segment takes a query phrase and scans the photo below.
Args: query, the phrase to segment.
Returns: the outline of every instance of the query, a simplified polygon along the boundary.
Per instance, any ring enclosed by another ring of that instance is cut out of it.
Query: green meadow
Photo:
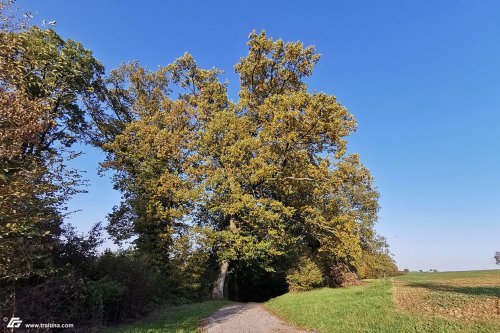
[[[497,307],[500,288],[500,269],[491,271],[480,271],[433,273],[414,273],[390,279],[370,280],[363,286],[333,289],[327,288],[301,293],[289,293],[271,300],[265,305],[269,310],[294,325],[323,332],[481,332],[500,332],[500,318]],[[476,311],[476,313],[463,313],[466,311]],[[483,302],[487,306],[480,306]]]

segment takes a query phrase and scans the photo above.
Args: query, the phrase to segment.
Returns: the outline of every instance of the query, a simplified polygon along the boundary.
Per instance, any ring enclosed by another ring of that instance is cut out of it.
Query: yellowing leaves
[[[172,226],[173,234],[195,224],[205,226],[204,246],[211,249],[220,260],[239,261],[262,259],[263,268],[275,256],[281,256],[298,248],[308,248],[311,253],[320,252],[330,259],[354,264],[359,258],[365,239],[372,236],[368,231],[376,219],[377,199],[369,172],[360,164],[357,155],[345,156],[347,137],[356,127],[355,118],[330,94],[308,92],[304,79],[311,75],[319,56],[313,47],[304,47],[301,42],[287,43],[269,38],[263,32],[250,34],[249,53],[234,67],[240,78],[239,101],[233,102],[227,98],[227,83],[219,82],[219,69],[200,69],[191,55],[186,54],[154,73],[134,63],[114,71],[108,83],[117,103],[113,108],[116,114],[111,140],[102,147],[110,154],[105,165],[119,172],[117,184],[124,192],[129,206],[136,212],[138,243],[150,241],[151,230]]]

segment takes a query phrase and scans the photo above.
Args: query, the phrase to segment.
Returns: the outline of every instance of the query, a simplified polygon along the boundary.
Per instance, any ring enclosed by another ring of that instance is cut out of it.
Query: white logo
[[[22,322],[19,317],[12,317],[6,327],[9,328],[19,328]]]

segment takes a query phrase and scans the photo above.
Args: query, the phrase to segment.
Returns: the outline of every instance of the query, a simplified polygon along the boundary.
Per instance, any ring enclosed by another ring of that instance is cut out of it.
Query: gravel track
[[[264,309],[259,303],[235,303],[222,308],[204,320],[202,332],[211,333],[267,333],[271,332],[286,333],[304,333],[308,332],[291,326]]]

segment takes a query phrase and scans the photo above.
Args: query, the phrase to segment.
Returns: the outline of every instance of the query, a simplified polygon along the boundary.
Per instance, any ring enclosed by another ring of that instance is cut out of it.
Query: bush
[[[8,283],[0,285],[0,296],[2,301],[0,305],[0,316],[5,317],[18,316],[27,321],[36,322],[45,322],[76,323],[78,319],[78,326],[83,325],[89,325],[89,316],[82,315],[82,311],[89,312],[94,309],[86,309],[85,298],[79,297],[80,285],[81,281],[78,279],[74,279],[72,275],[55,275],[53,276],[19,280],[14,284]],[[91,324],[99,323],[99,319],[95,318],[96,320]]]
[[[97,305],[102,311],[102,317],[105,322],[118,322],[143,316],[152,310],[156,304],[162,302],[166,297],[168,293],[166,279],[160,272],[155,271],[150,267],[139,257],[133,256],[132,253],[117,253],[107,252],[97,259],[96,266],[96,274],[95,279],[87,284],[88,288],[88,294],[92,299],[93,303]]]
[[[293,292],[297,292],[310,290],[324,285],[324,278],[322,273],[320,269],[316,263],[307,257],[302,257],[299,261],[298,266],[287,274],[286,280],[288,284],[289,291]]]
[[[49,261],[52,265],[52,272],[42,275],[35,275],[13,281],[0,278],[0,317],[9,317],[15,314],[27,321],[42,322],[74,323],[76,332],[90,332],[94,328],[108,324],[131,320],[146,315],[158,304],[172,299],[171,287],[163,271],[153,269],[147,261],[132,251],[116,253],[108,251],[100,255],[96,252],[100,241],[100,229],[97,225],[88,235],[79,235],[74,228],[69,227],[63,230],[63,237],[54,248]]]

